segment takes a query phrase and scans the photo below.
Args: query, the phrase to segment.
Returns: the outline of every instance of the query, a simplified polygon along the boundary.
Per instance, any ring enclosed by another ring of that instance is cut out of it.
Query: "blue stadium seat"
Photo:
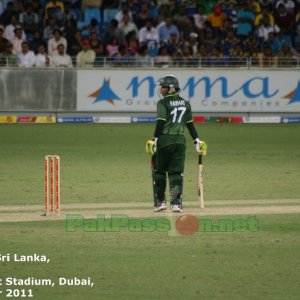
[[[110,22],[115,16],[118,12],[120,10],[116,9],[112,9],[106,8],[105,10],[104,8],[103,15],[103,22]]]
[[[152,20],[156,20],[157,16],[158,18],[159,11],[158,13],[158,8],[153,6],[152,5],[149,9],[149,14],[152,19]]]
[[[86,10],[85,8],[84,15],[84,21],[89,24],[90,24],[90,23],[92,19],[96,19],[99,22],[101,22],[101,18],[100,11],[98,8],[87,8]]]
[[[82,28],[89,25],[87,22],[83,21],[78,21],[77,24],[78,29],[82,30]]]

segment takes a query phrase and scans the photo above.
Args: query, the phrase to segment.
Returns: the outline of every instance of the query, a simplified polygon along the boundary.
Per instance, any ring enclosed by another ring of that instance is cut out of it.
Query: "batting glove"
[[[196,151],[201,154],[204,155],[206,155],[207,149],[207,143],[206,145],[205,141],[200,141],[200,139],[198,138],[194,140],[194,143],[196,147]]]
[[[146,142],[146,153],[151,155],[153,156],[155,154],[156,150],[157,138],[153,138],[155,139],[149,140]]]

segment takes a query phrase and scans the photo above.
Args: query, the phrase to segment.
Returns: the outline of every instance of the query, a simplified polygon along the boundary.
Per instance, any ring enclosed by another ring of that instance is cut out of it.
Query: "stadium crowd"
[[[31,67],[94,67],[106,65],[125,66],[184,66],[188,67],[209,66],[241,66],[284,67],[299,66],[300,56],[300,0],[155,0],[151,1],[139,0],[70,0],[66,1],[56,0],[0,0],[0,66]]]

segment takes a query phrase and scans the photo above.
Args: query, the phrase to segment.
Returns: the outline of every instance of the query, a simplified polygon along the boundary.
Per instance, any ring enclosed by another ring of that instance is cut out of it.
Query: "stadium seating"
[[[115,16],[118,12],[119,11],[118,9],[114,9],[106,8],[105,10],[104,8],[103,15],[103,22],[110,22]]]
[[[96,19],[99,22],[101,22],[101,18],[100,11],[98,8],[88,8],[84,10],[84,19],[85,23],[91,24],[90,23],[92,19]]]

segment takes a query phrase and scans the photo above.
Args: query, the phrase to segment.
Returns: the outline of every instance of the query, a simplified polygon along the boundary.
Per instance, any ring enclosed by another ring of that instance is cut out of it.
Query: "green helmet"
[[[159,84],[160,86],[164,87],[168,87],[172,89],[172,90],[174,89],[178,91],[179,89],[180,91],[179,83],[177,79],[177,78],[172,75],[168,75],[160,79]]]

